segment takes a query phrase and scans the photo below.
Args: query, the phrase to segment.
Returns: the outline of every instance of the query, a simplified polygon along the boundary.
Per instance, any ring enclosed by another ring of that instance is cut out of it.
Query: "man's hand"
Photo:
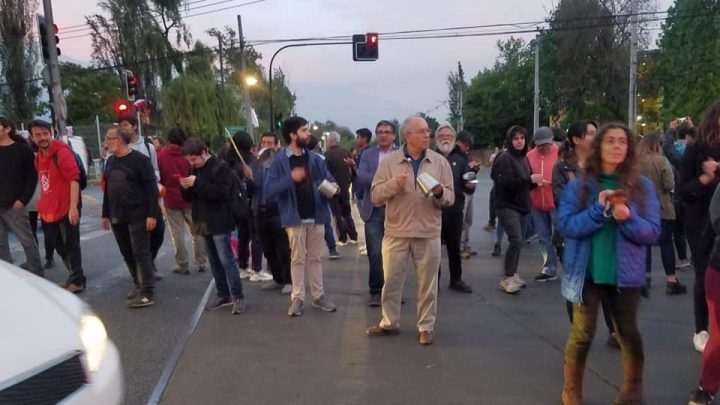
[[[536,184],[540,185],[542,184],[543,178],[542,174],[537,173],[531,175],[531,181]]]
[[[627,205],[623,204],[618,204],[613,206],[613,217],[614,217],[616,221],[625,221],[629,219],[630,217],[630,211]]]
[[[196,179],[196,178],[195,174],[190,176],[179,179],[182,188],[187,189],[193,187]]]
[[[147,217],[146,222],[146,230],[149,232],[154,230],[157,224],[157,222],[156,218]]]
[[[468,167],[472,170],[475,171],[480,167],[480,163],[476,161],[473,160],[468,163]]]
[[[109,218],[102,218],[101,223],[101,225],[102,229],[107,230],[111,229],[110,228],[110,222]]]
[[[404,173],[396,176],[395,179],[397,183],[400,188],[404,189],[406,185],[408,180],[409,174],[408,170],[406,169]]]
[[[670,123],[670,127],[673,129],[676,129],[680,124],[680,122],[677,118]]]
[[[247,164],[243,164],[242,166],[243,174],[245,178],[250,180],[251,182],[253,179],[253,175],[252,171],[248,165]]]
[[[331,183],[336,189],[335,195],[339,195],[341,190],[339,185],[335,182]]]
[[[441,198],[442,197],[444,192],[444,186],[443,188],[442,184],[437,184],[432,190],[433,195],[437,198]]]
[[[476,183],[467,183],[463,185],[466,189],[473,190],[476,188]]]
[[[16,200],[13,204],[12,208],[15,209],[20,209],[26,206],[21,202],[22,201]]]
[[[704,175],[705,174],[709,176],[714,177],[716,174],[718,167],[718,162],[711,158],[710,158],[705,161],[704,160],[702,167]]]
[[[354,167],[355,165],[355,160],[350,157],[348,157],[343,159],[345,164],[349,167]]]
[[[79,224],[79,218],[80,220],[79,212],[77,207],[72,207],[71,205],[68,215],[68,217],[70,224],[74,226]]]
[[[300,166],[301,167],[296,167],[291,170],[291,177],[294,182],[299,183],[303,181],[306,178],[307,174],[305,168]]]

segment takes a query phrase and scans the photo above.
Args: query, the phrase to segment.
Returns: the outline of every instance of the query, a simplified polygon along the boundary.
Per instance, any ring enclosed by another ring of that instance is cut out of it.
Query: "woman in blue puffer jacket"
[[[635,154],[636,140],[634,134],[623,124],[610,124],[603,127],[594,139],[582,176],[568,184],[561,198],[558,211],[558,230],[565,236],[564,269],[561,288],[563,296],[573,303],[573,320],[565,351],[565,383],[562,395],[563,405],[582,404],[582,385],[584,366],[595,331],[598,308],[602,299],[609,301],[618,341],[622,350],[624,366],[624,382],[614,404],[640,404],[642,397],[643,347],[636,320],[642,288],[645,284],[645,270],[646,246],[655,242],[661,234],[660,206],[651,181],[638,174]]]

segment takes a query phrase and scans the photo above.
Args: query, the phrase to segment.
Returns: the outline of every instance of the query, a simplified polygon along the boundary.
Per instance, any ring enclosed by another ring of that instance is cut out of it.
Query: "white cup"
[[[334,184],[326,180],[323,180],[319,186],[318,191],[322,193],[328,199],[333,197],[337,193],[338,189]]]

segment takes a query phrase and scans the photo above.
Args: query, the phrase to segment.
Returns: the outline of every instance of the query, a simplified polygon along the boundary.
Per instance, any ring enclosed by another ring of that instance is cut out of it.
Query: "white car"
[[[0,261],[0,336],[0,404],[102,404],[113,405],[122,403],[124,390],[123,377],[119,354],[116,347],[108,337],[102,321],[94,314],[84,302],[70,293],[43,279],[10,264]]]

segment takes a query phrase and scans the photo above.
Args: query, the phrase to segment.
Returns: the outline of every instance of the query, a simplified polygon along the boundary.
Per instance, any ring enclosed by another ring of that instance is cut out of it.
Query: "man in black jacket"
[[[201,235],[216,284],[218,299],[207,306],[206,310],[213,310],[232,305],[232,314],[241,314],[245,310],[242,284],[230,243],[231,232],[235,229],[235,221],[232,208],[233,192],[236,188],[235,183],[240,181],[229,167],[224,164],[217,158],[209,154],[207,147],[202,140],[193,137],[184,142],[183,152],[192,167],[190,176],[180,179],[181,191],[184,199],[192,203],[192,213],[193,225],[197,234]]]
[[[132,132],[122,127],[114,126],[107,132],[105,142],[111,155],[108,159],[104,170],[105,182],[102,210],[102,227],[107,230],[111,227],[121,253],[135,283],[135,287],[127,296],[127,303],[132,309],[154,305],[153,267],[151,249],[151,232],[155,229],[160,214],[157,183],[150,159],[129,147],[133,137]]]
[[[450,272],[450,281],[449,288],[455,291],[471,293],[473,289],[462,280],[462,272],[460,247],[464,216],[465,194],[473,194],[475,190],[475,184],[466,182],[463,178],[463,174],[472,171],[469,167],[469,160],[466,154],[462,152],[456,144],[456,133],[450,125],[441,125],[435,132],[436,150],[447,158],[452,170],[455,198],[454,204],[448,207],[442,207],[442,220],[441,237],[445,244],[448,254],[448,261]]]
[[[326,140],[326,144],[328,148],[325,153],[326,161],[330,174],[335,178],[340,190],[339,194],[334,197],[331,202],[331,206],[336,223],[338,238],[337,244],[342,246],[348,243],[356,244],[358,236],[354,221],[352,217],[351,210],[349,188],[352,181],[352,174],[351,167],[354,166],[354,160],[350,157],[350,153],[339,145],[340,137],[338,133],[333,131],[328,134]]]

